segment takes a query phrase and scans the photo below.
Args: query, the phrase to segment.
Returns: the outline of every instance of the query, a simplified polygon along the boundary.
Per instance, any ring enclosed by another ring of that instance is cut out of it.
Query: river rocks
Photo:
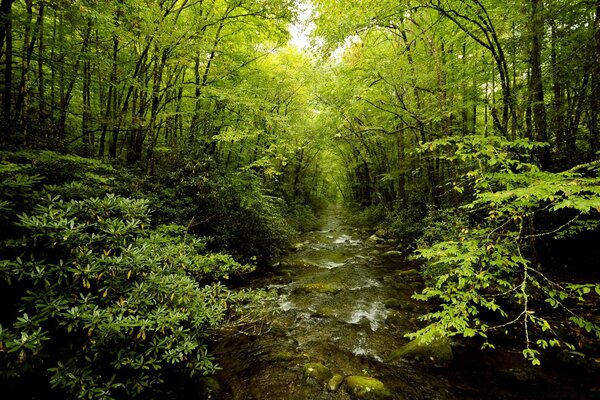
[[[319,318],[331,318],[335,317],[335,309],[330,307],[321,307],[311,314],[312,317]]]
[[[399,271],[396,275],[396,284],[400,286],[407,284],[415,284],[417,285],[422,284],[423,281],[419,271],[416,269],[410,269],[406,270]]]
[[[297,269],[314,268],[318,268],[320,267],[316,264],[305,260],[297,259],[299,260],[288,260],[281,263],[281,267],[284,269]]]
[[[395,250],[391,250],[382,254],[383,257],[390,258],[400,258],[403,256],[402,252]]]
[[[375,378],[363,376],[348,376],[345,380],[346,390],[350,395],[357,399],[374,400],[387,399],[391,399],[392,397],[391,393],[384,383]]]
[[[325,283],[308,283],[300,286],[299,290],[305,293],[311,293],[332,294],[336,294],[341,291],[341,289],[332,285]]]
[[[366,240],[369,242],[375,244],[384,244],[386,240],[380,237],[375,234],[373,234]]]
[[[420,272],[416,269],[410,269],[406,270],[402,270],[397,272],[397,277],[404,280],[421,279]]]
[[[436,366],[446,366],[450,364],[453,359],[453,355],[449,337],[438,335],[436,336],[427,338],[419,337],[413,340],[407,344],[392,352],[389,357],[389,361],[395,361],[399,359],[410,359],[420,361],[432,362]]]
[[[202,377],[199,381],[202,386],[203,395],[206,396],[203,398],[211,398],[212,395],[219,394],[222,390],[221,386],[219,382],[216,378],[208,376],[210,377]]]
[[[328,367],[320,363],[309,363],[304,365],[304,374],[307,378],[311,378],[316,380],[320,382],[328,382],[333,376],[333,374]]]
[[[396,309],[400,309],[402,306],[402,304],[400,300],[394,298],[391,298],[387,299],[383,302],[386,308]]]
[[[337,392],[337,391],[343,382],[344,381],[344,377],[340,374],[336,374],[328,381],[327,385],[327,389],[332,392]]]
[[[306,242],[302,242],[296,243],[290,246],[290,249],[293,251],[297,252],[303,250],[308,243],[309,245],[309,241],[304,241]]]

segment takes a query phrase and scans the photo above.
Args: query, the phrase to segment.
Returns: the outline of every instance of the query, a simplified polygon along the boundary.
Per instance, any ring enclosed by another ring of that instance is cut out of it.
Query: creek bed
[[[298,250],[280,259],[278,276],[257,278],[250,286],[275,289],[278,294],[277,300],[267,306],[273,310],[262,332],[252,335],[238,333],[224,334],[218,338],[213,352],[222,369],[216,376],[219,388],[205,394],[204,398],[228,400],[302,400],[371,398],[414,399],[600,399],[600,384],[585,366],[579,371],[571,365],[551,362],[540,367],[532,367],[517,350],[481,350],[478,343],[452,341],[454,360],[441,366],[427,360],[416,362],[407,360],[387,361],[393,350],[409,341],[403,335],[415,330],[422,324],[417,317],[427,310],[425,304],[410,297],[423,284],[410,272],[416,267],[393,248],[343,224],[340,210],[331,209],[324,216],[323,229],[305,234]],[[370,392],[356,394],[344,382],[338,390],[327,389],[328,379],[334,374],[374,378],[385,385],[387,392],[378,397]],[[326,366],[325,378],[315,377],[317,366]]]

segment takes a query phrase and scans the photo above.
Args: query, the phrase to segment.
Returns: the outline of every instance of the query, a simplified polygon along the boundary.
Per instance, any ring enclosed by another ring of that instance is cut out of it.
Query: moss
[[[344,377],[343,376],[339,374],[335,374],[328,382],[327,387],[328,390],[332,392],[337,392],[337,391],[343,382],[344,381]]]
[[[399,359],[411,359],[421,361],[431,361],[438,366],[446,366],[452,361],[453,357],[452,349],[448,338],[444,336],[439,335],[437,336],[427,338],[423,337],[419,337],[415,339],[391,353],[388,361],[395,361]]]
[[[326,283],[306,283],[308,284],[303,284],[300,288],[301,291],[308,293],[317,293],[330,294],[334,294],[338,293],[341,289]]]
[[[331,318],[335,317],[335,309],[328,307],[321,307],[311,314],[312,317],[319,318]]]
[[[274,353],[271,357],[272,360],[277,362],[278,361],[291,361],[302,357],[300,356],[287,351],[282,351],[280,352]]]
[[[393,298],[389,298],[384,301],[384,304],[386,308],[391,308],[400,309],[402,306],[402,304],[400,300]]]
[[[417,269],[409,269],[407,270],[403,270],[398,272],[397,275],[400,278],[405,278],[419,276],[421,275]]]
[[[375,378],[363,376],[350,376],[345,379],[346,389],[349,393],[351,395],[358,399],[372,400],[387,399],[391,399],[392,397],[391,393],[384,383]]]
[[[333,377],[333,373],[331,372],[329,368],[320,363],[309,363],[304,365],[304,374],[306,377],[314,379],[320,382],[327,382]]]

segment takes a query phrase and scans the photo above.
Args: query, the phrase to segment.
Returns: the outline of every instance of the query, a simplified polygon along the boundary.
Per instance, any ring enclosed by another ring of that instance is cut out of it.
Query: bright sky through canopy
[[[289,29],[291,34],[290,44],[302,51],[307,50],[310,46],[310,35],[315,28],[314,24],[311,20],[313,6],[310,2],[298,1],[298,19],[292,24],[291,24]]]

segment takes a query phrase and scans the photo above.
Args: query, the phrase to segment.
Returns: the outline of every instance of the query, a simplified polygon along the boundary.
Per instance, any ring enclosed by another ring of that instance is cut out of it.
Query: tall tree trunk
[[[4,56],[5,62],[4,79],[3,100],[2,111],[4,118],[4,120],[8,122],[6,127],[9,131],[12,130],[12,123],[10,122],[12,119],[12,66],[13,45],[12,34],[12,19],[11,8],[14,0],[2,0],[0,4],[0,16],[2,19],[2,28],[0,31],[0,49],[4,48]],[[10,131],[6,133],[10,135]]]
[[[589,98],[590,104],[590,119],[589,123],[590,139],[590,146],[593,155],[600,150],[600,128],[599,124],[600,110],[600,0],[596,0],[595,5],[596,5],[594,25],[594,51],[595,55],[592,59],[592,84],[591,93]]]
[[[84,47],[83,57],[82,98],[82,107],[83,105],[81,125],[83,143],[87,152],[90,150],[93,144],[93,137],[90,131],[91,109],[91,58],[89,48],[86,44]],[[91,35],[92,26],[92,22],[91,18],[88,22],[88,30]]]
[[[544,32],[543,0],[531,0],[532,12],[530,21],[531,33],[531,43],[530,60],[531,76],[529,82],[530,102],[532,106],[532,112],[533,124],[535,132],[535,140],[542,142],[548,142],[547,124],[542,75],[541,57]],[[550,163],[550,150],[549,146],[545,146],[538,150],[538,159],[539,163],[542,168],[547,168]]]
[[[37,62],[38,70],[38,106],[39,118],[42,123],[44,123],[47,117],[45,103],[45,90],[44,83],[45,85],[44,72],[44,50],[45,46],[43,25],[44,19],[44,3],[40,3],[40,23],[38,29],[38,58]]]
[[[564,99],[563,92],[563,75],[561,71],[560,66],[557,60],[557,52],[556,47],[558,40],[556,27],[554,23],[552,23],[551,32],[552,36],[551,41],[551,67],[553,80],[552,85],[553,91],[552,114],[552,130],[555,135],[555,146],[558,150],[560,159],[564,159],[566,146],[565,137]]]

